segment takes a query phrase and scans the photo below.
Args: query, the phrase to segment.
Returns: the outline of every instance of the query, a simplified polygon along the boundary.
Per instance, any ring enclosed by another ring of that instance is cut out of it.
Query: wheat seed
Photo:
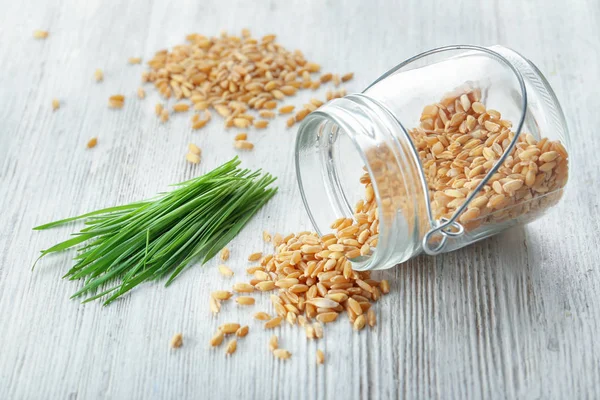
[[[236,298],[236,302],[241,305],[251,305],[255,304],[255,299],[251,297],[245,296],[241,296]]]
[[[131,64],[140,64],[142,60],[140,57],[131,57],[128,59],[128,63]]]
[[[332,80],[334,85],[337,87],[340,85],[341,81],[340,76],[338,74],[334,74]]]
[[[319,314],[318,314],[316,318],[319,322],[323,323],[327,323],[335,321],[338,315],[338,313],[334,312],[327,312]]]
[[[276,335],[272,335],[269,341],[269,347],[270,351],[273,351],[277,349],[278,347],[278,338]]]
[[[219,330],[225,334],[232,334],[236,332],[240,327],[240,324],[238,323],[225,323],[219,327]]]
[[[230,355],[234,353],[236,351],[237,347],[237,341],[236,339],[232,339],[227,345],[226,350],[226,355]]]
[[[253,123],[253,126],[258,129],[264,129],[268,127],[269,121],[265,120],[258,120]]]
[[[347,73],[342,76],[341,79],[342,82],[346,82],[352,79],[354,75],[353,73]]]
[[[380,283],[381,292],[384,294],[388,294],[390,292],[390,288],[389,284],[387,280],[381,280]]]
[[[94,148],[97,144],[97,139],[96,137],[92,137],[87,143],[87,148]]]
[[[186,160],[191,163],[193,164],[197,164],[200,163],[201,159],[199,155],[189,152],[186,155]]]
[[[48,31],[40,30],[34,30],[33,35],[34,38],[39,39],[45,39],[49,36],[49,32]]]
[[[374,327],[376,324],[376,315],[373,309],[371,308],[370,308],[367,313],[367,322],[370,327]]]
[[[177,333],[171,338],[170,343],[171,348],[178,348],[182,346],[183,344],[183,338],[182,333]]]
[[[219,265],[218,268],[220,274],[226,277],[231,277],[235,274],[234,273],[230,268],[225,265]]]
[[[163,109],[160,116],[160,119],[163,123],[169,120],[169,113],[167,109]]]
[[[240,327],[236,332],[236,336],[240,337],[244,337],[247,335],[249,331],[249,327],[247,325]]]
[[[263,118],[270,119],[275,118],[276,114],[274,112],[266,110],[262,110],[260,111],[259,112],[259,116]]]
[[[256,284],[256,288],[261,291],[269,291],[275,289],[276,285],[275,286],[275,282],[271,281],[261,281],[263,282],[259,282]]]
[[[220,258],[222,261],[226,261],[229,259],[230,253],[229,249],[227,248],[223,248],[220,253]]]
[[[280,325],[282,321],[283,318],[281,316],[277,316],[266,322],[264,326],[265,329],[272,329]]]
[[[266,321],[271,319],[271,316],[268,314],[264,312],[258,312],[254,314],[254,318],[258,320],[261,320]]]
[[[325,83],[329,82],[332,78],[333,77],[332,73],[326,73],[322,75],[321,74],[320,81],[321,83]]]
[[[215,314],[219,313],[221,308],[221,305],[218,299],[211,295],[209,298],[209,307],[212,313],[213,312]]]
[[[100,82],[103,81],[104,77],[103,71],[100,69],[96,69],[94,73],[94,78],[96,82]]]
[[[189,110],[189,104],[183,103],[178,103],[173,105],[173,111],[176,112],[185,112]]]
[[[363,329],[365,327],[366,323],[366,319],[364,315],[360,315],[356,317],[356,319],[353,324],[353,329],[357,331],[359,331]]]
[[[323,351],[322,351],[319,349],[317,349],[316,354],[316,360],[317,364],[324,364],[325,358]]]
[[[209,343],[213,347],[219,346],[223,341],[224,339],[224,335],[222,331],[220,330],[219,329],[211,339]]]
[[[221,300],[227,300],[233,296],[233,293],[228,291],[220,290],[218,291],[214,291],[210,294],[216,299]]]
[[[257,252],[250,254],[248,257],[248,261],[255,261],[259,260],[262,256],[262,252]]]
[[[117,94],[118,95],[113,95],[109,97],[109,107],[112,108],[122,108],[124,105],[124,101],[125,99],[123,95]]]
[[[237,283],[233,285],[233,290],[240,293],[250,293],[254,291],[254,286],[248,283]]]
[[[280,359],[288,359],[291,357],[291,353],[288,351],[284,349],[282,349],[276,348],[278,349],[274,349],[273,352],[274,356]]]
[[[254,148],[254,144],[245,140],[238,140],[234,141],[234,147],[241,150],[251,150]]]

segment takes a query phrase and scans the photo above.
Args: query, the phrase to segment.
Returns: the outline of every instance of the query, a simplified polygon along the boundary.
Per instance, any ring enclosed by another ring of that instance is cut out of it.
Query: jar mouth
[[[385,149],[395,156],[392,161],[402,177],[410,198],[417,201],[413,191],[421,185],[415,182],[414,165],[410,168],[403,164],[414,161],[414,155],[407,153],[398,142],[398,138],[407,135],[400,123],[371,100],[361,95],[351,95],[341,99],[336,99],[306,117],[299,129],[296,142],[296,174],[302,198],[309,217],[317,233],[323,235],[331,231],[330,224],[341,217],[354,219],[354,205],[359,200],[364,199],[365,187],[359,180],[366,170],[371,178],[379,215],[378,244],[369,255],[351,259],[354,270],[364,270],[388,268],[413,256],[419,246],[419,239],[416,233],[417,222],[401,212],[383,219],[380,212],[383,208],[381,192],[373,167],[373,159],[366,154],[371,149]]]

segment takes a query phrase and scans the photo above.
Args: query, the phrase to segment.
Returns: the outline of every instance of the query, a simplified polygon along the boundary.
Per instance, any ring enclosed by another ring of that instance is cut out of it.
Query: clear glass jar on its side
[[[376,244],[369,253],[351,259],[355,270],[388,268],[424,252],[433,255],[459,248],[497,233],[512,226],[536,219],[558,202],[568,181],[569,165],[568,155],[569,139],[565,118],[557,99],[545,78],[531,62],[516,52],[503,47],[450,46],[425,52],[406,61],[385,74],[362,92],[331,101],[306,117],[299,128],[296,145],[296,163],[297,177],[304,203],[314,227],[321,236],[329,232],[331,223],[341,217],[360,219],[366,229],[365,213],[376,214],[379,221],[370,227]],[[365,196],[367,201],[373,198],[371,207],[366,209]]]

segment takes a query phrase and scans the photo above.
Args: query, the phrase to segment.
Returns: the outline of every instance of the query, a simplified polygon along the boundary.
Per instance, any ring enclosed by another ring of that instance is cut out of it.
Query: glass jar
[[[434,49],[413,57],[387,72],[362,92],[331,101],[307,116],[299,127],[295,152],[297,178],[304,203],[314,227],[320,235],[328,233],[332,222],[341,217],[352,218],[376,238],[368,253],[352,258],[353,268],[359,270],[390,268],[423,252],[432,255],[457,249],[516,225],[535,220],[559,201],[568,179],[568,131],[563,113],[556,97],[546,79],[530,61],[512,50],[501,46],[483,47],[461,45]]]

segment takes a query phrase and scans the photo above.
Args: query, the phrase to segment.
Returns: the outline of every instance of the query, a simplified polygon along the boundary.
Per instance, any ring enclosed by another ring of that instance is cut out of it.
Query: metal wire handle
[[[429,196],[425,195],[428,215],[430,222],[431,228],[424,236],[422,242],[423,250],[429,255],[436,255],[441,253],[446,245],[449,237],[458,237],[464,234],[464,227],[457,220],[462,213],[466,210],[471,202],[478,194],[505,161],[516,145],[520,136],[525,119],[527,110],[527,93],[525,84],[521,74],[508,59],[497,52],[484,47],[465,45],[457,45],[438,48],[422,54],[410,60],[411,61],[432,54],[447,50],[456,49],[467,49],[485,52],[493,56],[504,63],[512,70],[518,80],[522,95],[521,107],[522,111],[514,136],[512,140],[507,148],[491,169],[459,208],[454,213],[450,218],[442,218],[436,221],[433,217]],[[420,171],[424,193],[429,193],[427,183],[422,165]],[[439,234],[443,237],[433,246],[431,245],[433,236]]]
[[[521,133],[525,120],[528,104],[526,87],[522,75],[509,60],[499,53],[484,47],[472,45],[451,45],[433,49],[413,57],[396,66],[384,74],[365,89],[363,94],[379,82],[393,74],[405,66],[421,58],[449,50],[467,50],[480,51],[488,54],[502,62],[515,74],[521,90],[522,97],[521,106],[522,112],[512,141],[502,155],[483,179],[450,218],[442,218],[435,221],[431,208],[431,202],[428,195],[429,191],[423,167],[417,151],[410,139],[409,142],[416,160],[419,164],[419,171],[429,220],[431,228],[424,236],[422,242],[422,249],[429,255],[437,255],[443,251],[449,237],[460,237],[465,231],[463,226],[456,220],[464,212],[472,201],[505,161],[515,146]],[[441,234],[443,238],[434,246],[430,245],[431,240],[435,234]],[[402,126],[392,112],[388,110],[392,117]]]

